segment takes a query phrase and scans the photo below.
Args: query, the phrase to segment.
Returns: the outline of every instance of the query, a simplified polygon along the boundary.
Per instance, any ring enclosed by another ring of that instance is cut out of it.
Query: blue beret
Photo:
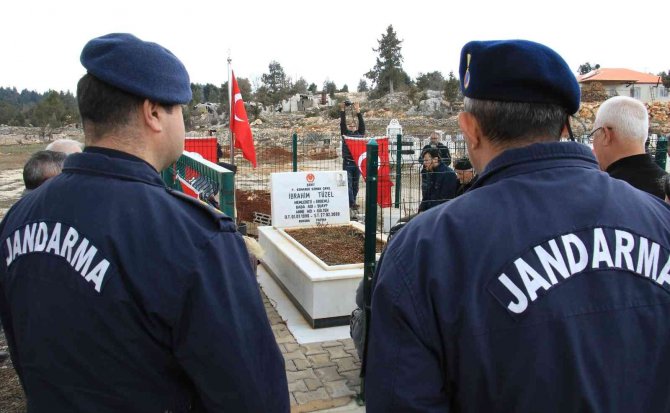
[[[569,114],[574,114],[579,109],[580,99],[580,91],[576,76],[572,73],[564,59],[551,49],[541,44],[524,40],[502,40],[500,41],[473,41],[466,44],[461,51],[459,70],[463,95],[474,99],[498,101],[556,104],[566,109]]]
[[[161,103],[170,104],[184,104],[190,102],[192,95],[188,72],[180,60],[168,50],[155,43],[143,41],[133,35],[124,33],[114,33],[92,39],[86,44],[81,54],[80,61],[90,74],[108,84],[126,92]]]

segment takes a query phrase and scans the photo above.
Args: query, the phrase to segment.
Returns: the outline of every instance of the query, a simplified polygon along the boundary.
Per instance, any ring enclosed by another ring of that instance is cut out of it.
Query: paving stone
[[[337,370],[337,366],[332,366],[330,367],[326,367],[314,369],[314,373],[317,378],[321,379],[322,382],[336,381],[342,379]]]
[[[360,370],[360,363],[356,362],[353,358],[354,357],[346,357],[348,358],[343,358],[335,360],[337,364],[338,370],[341,373],[347,371],[356,370]]]
[[[306,359],[305,355],[300,351],[296,351],[292,352],[283,354],[284,359],[286,360],[305,359]]]
[[[298,391],[302,392],[306,392],[309,390],[308,389],[303,380],[297,380],[297,381],[289,383],[288,386],[288,391],[291,393]]]
[[[294,396],[292,395],[294,394],[289,394],[290,401],[290,405],[292,406],[296,406],[297,404],[297,402]]]
[[[285,360],[285,370],[294,372],[297,371],[297,366],[295,365],[293,360]]]
[[[325,354],[326,350],[321,346],[321,343],[307,343],[309,344],[304,344],[301,346],[303,350],[307,356],[318,354]]]
[[[268,319],[271,325],[272,324],[276,324],[280,323],[284,321],[279,315],[268,315]]]
[[[280,331],[282,330],[286,330],[287,328],[285,324],[275,324],[277,325],[272,325],[271,328],[273,331],[274,332]]]
[[[306,356],[311,363],[316,368],[331,366],[335,365],[335,362],[331,360],[328,353],[323,353],[325,354],[320,354]]]
[[[345,351],[346,350],[355,350],[355,346],[353,340],[351,339],[346,339],[342,340],[338,340],[343,343]]]
[[[328,341],[321,343],[320,343],[323,348],[333,347],[342,346],[343,348],[343,343],[340,342],[336,340],[332,340],[334,341]]]
[[[295,338],[291,335],[290,334],[282,337],[276,337],[275,335],[276,342],[279,344],[290,343],[294,343],[296,342]]]
[[[298,370],[305,370],[314,366],[307,360],[299,359],[292,360],[292,361],[297,369]]]
[[[350,387],[353,386],[359,386],[361,381],[360,374],[360,370],[351,370],[353,371],[348,371],[340,372],[341,375],[346,378]]]
[[[326,348],[330,356],[330,359],[333,360],[341,358],[348,358],[352,356],[347,352],[346,352],[342,346],[339,347],[330,347]]]
[[[281,353],[285,353],[287,352],[285,347],[284,344],[278,344],[278,346],[280,350]]]
[[[310,379],[318,379],[313,370],[312,368],[304,370],[299,370],[295,372],[287,372],[287,379],[289,383],[297,380]]]
[[[286,352],[292,352],[296,351],[300,349],[300,345],[296,343],[287,343],[283,345],[286,349]]]
[[[350,389],[347,385],[347,379],[330,382],[325,383],[325,388],[332,398],[336,398],[355,395],[355,392]]]
[[[303,380],[307,387],[310,391],[318,389],[319,387],[323,387],[323,383],[319,380],[317,379],[313,379],[307,378]]]
[[[298,404],[306,404],[313,401],[319,400],[330,399],[330,397],[325,388],[322,387],[316,390],[307,392],[300,392],[298,391],[293,393],[294,396]]]
[[[359,355],[358,357],[358,353],[355,349],[353,350],[346,350],[356,361],[360,362]]]

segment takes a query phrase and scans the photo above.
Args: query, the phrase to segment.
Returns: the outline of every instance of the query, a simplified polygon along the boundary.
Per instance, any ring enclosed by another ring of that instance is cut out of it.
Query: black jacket
[[[648,154],[640,154],[622,158],[616,161],[609,166],[606,171],[611,177],[625,181],[634,187],[651,194],[661,199],[665,198],[662,182],[662,178],[666,175],[666,172],[656,164]]]

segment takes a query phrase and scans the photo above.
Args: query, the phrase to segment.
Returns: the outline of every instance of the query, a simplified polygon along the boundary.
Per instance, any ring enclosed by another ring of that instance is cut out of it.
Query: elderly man
[[[607,100],[599,107],[594,124],[594,130],[590,135],[593,140],[593,149],[601,168],[614,178],[620,179],[643,191],[664,199],[662,180],[666,173],[663,169],[659,167],[645,151],[645,142],[647,138],[648,126],[648,113],[644,104],[633,98],[618,95]]]
[[[86,150],[68,157],[62,173],[33,195],[23,198],[10,210],[0,225],[0,312],[12,358],[24,389],[30,412],[185,412],[190,411],[289,412],[289,404],[284,362],[271,330],[242,238],[230,218],[194,199],[166,188],[158,172],[172,164],[183,152],[185,132],[181,105],[191,101],[190,77],[180,60],[164,47],[130,35],[115,33],[90,40],[82,50],[81,61],[87,72],[78,82],[77,100],[84,127]]]
[[[24,166],[23,171],[23,177],[25,188],[23,195],[26,195],[40,186],[48,180],[60,174],[62,170],[64,162],[67,156],[66,153],[48,150],[43,150],[35,153],[31,156]]]
[[[466,192],[474,183],[476,178],[474,170],[470,160],[466,157],[457,160],[454,164],[454,170],[458,178],[460,184],[458,190],[457,188],[456,196],[459,196]]]
[[[569,133],[568,118],[579,109],[580,90],[572,70],[556,52],[542,44],[521,40],[467,42],[461,51],[460,76],[465,108],[458,118],[472,165],[480,175],[468,194],[416,217],[391,241],[378,267],[372,302],[366,387],[367,412],[632,412],[667,411],[670,401],[666,379],[670,365],[670,316],[670,207],[601,171],[590,149],[576,142],[558,142]]]
[[[422,148],[422,154],[424,154],[427,150],[432,149],[437,149],[439,153],[439,156],[442,162],[448,167],[451,163],[451,155],[448,147],[439,141],[440,135],[437,131],[431,132],[429,143]]]
[[[58,139],[54,141],[47,145],[46,150],[61,152],[70,155],[68,154],[78,153],[82,152],[82,147],[81,143],[75,140],[63,138],[64,139]]]

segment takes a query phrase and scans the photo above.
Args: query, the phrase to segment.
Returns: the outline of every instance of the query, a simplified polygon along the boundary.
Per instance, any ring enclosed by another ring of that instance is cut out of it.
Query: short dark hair
[[[127,125],[131,119],[131,114],[141,106],[146,99],[121,90],[104,82],[90,74],[86,74],[79,81],[77,87],[77,96],[78,106],[82,122],[90,131],[89,137],[94,140]],[[173,105],[160,104],[171,114]]]
[[[568,120],[568,115],[565,109],[558,105],[542,103],[510,102],[480,100],[464,97],[464,111],[472,114],[478,121],[483,133],[491,142],[500,144],[538,141],[552,141],[560,139],[562,131]]]
[[[60,173],[63,167],[64,162],[67,155],[61,152],[43,150],[35,153],[31,156],[24,166],[23,173],[23,178],[26,189],[32,190],[38,187],[51,177]]]
[[[428,154],[433,158],[440,158],[439,151],[438,149],[434,148],[428,148],[423,152],[422,157],[426,155],[424,154]]]
[[[662,179],[662,183],[664,191],[665,196],[669,199],[670,199],[670,174],[666,174]]]

